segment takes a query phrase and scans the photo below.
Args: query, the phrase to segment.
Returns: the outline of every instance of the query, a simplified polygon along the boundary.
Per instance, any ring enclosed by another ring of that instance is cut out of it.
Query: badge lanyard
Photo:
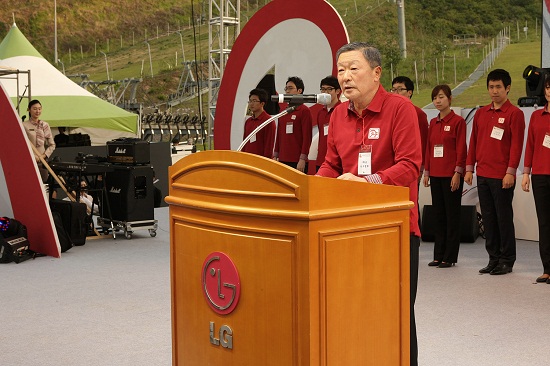
[[[358,175],[363,176],[372,174],[372,145],[365,145],[365,135],[364,120],[363,118],[362,135],[362,140],[360,150],[358,157]]]

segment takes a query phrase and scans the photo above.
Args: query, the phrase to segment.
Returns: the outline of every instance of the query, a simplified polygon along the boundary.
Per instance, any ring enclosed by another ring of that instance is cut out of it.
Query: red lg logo
[[[232,312],[236,307],[238,303],[240,295],[240,280],[238,272],[233,262],[226,254],[219,252],[212,252],[206,259],[203,265],[202,274],[202,278],[203,292],[210,307],[218,314],[226,315]]]

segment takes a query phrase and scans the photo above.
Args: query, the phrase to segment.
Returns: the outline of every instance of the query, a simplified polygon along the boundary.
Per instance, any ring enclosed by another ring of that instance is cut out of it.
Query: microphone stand
[[[299,105],[292,105],[294,106],[290,106],[283,111],[278,114],[274,116],[273,116],[261,124],[248,135],[237,149],[237,151],[241,151],[244,147],[254,135],[266,126],[271,122],[276,119],[294,111],[298,106]]]

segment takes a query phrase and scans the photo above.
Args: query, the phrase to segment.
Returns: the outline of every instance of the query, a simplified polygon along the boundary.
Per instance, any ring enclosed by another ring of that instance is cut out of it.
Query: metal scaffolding
[[[209,145],[208,148],[212,148],[212,141],[214,130],[214,119],[219,89],[224,70],[228,59],[231,48],[240,32],[240,0],[210,0],[209,9],[209,54],[208,69],[209,77],[208,82],[209,92],[208,96],[209,100],[208,129],[207,140]]]

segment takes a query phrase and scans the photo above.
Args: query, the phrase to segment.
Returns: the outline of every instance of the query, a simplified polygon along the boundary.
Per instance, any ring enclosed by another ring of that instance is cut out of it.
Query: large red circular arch
[[[278,24],[289,19],[304,19],[313,23],[320,28],[325,35],[331,48],[332,55],[343,45],[348,42],[348,35],[340,17],[334,8],[324,0],[275,0],[260,9],[250,20],[242,30],[233,47],[225,69],[219,91],[215,115],[215,124],[214,143],[215,149],[231,149],[230,141],[231,133],[232,114],[235,107],[235,95],[245,65],[251,52],[265,33]],[[302,40],[302,47],[316,47],[316,45],[308,45],[307,40]],[[333,73],[336,73],[336,66],[333,60]]]

